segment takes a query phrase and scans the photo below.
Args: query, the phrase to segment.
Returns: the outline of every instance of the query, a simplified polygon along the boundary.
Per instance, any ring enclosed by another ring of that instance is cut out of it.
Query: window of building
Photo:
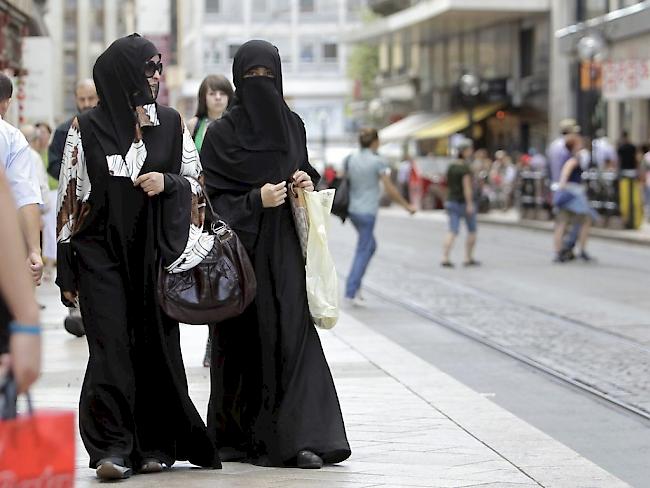
[[[267,4],[269,4],[268,0],[252,0],[252,5],[253,13],[256,14],[263,14],[267,13],[269,5]]]
[[[582,21],[607,14],[609,10],[609,0],[578,0],[576,6],[577,8],[576,17],[578,21]]]
[[[322,50],[323,60],[326,62],[333,62],[337,61],[338,55],[338,45],[334,43],[326,43],[322,45]]]
[[[220,0],[205,0],[205,12],[209,14],[220,13]]]
[[[314,43],[305,43],[301,44],[300,49],[300,61],[303,63],[313,63],[315,60],[315,48]]]
[[[477,50],[476,32],[469,32],[464,34],[462,38],[462,60],[463,68],[468,71],[475,72],[477,68],[476,58]]]
[[[292,62],[292,56],[291,41],[289,37],[285,38],[276,38],[271,41],[277,48],[279,52],[281,59],[282,64],[286,65]]]
[[[228,56],[230,60],[234,59],[236,53],[241,45],[242,44],[229,44],[228,47]]]
[[[221,49],[220,43],[216,40],[206,41],[204,45],[204,61],[206,65],[217,65],[222,62]]]
[[[534,49],[534,30],[530,28],[520,30],[520,76],[523,77],[531,76],[533,73]]]
[[[315,0],[299,0],[299,4],[300,12],[303,13],[311,13],[315,12]]]

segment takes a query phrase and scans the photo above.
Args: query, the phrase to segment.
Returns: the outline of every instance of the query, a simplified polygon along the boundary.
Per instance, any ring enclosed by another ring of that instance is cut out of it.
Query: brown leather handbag
[[[158,293],[160,306],[169,317],[187,324],[204,324],[224,321],[240,314],[252,303],[256,293],[256,280],[254,271],[248,255],[235,232],[219,216],[214,210],[210,201],[206,195],[206,203],[212,215],[211,232],[215,236],[213,248],[200,263],[191,269],[177,273],[169,273],[161,266],[158,278]]]

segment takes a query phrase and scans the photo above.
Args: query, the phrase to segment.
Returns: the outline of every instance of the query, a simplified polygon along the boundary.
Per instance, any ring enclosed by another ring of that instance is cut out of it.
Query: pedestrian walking
[[[34,167],[30,146],[22,133],[4,120],[12,99],[13,91],[13,86],[11,81],[4,73],[0,73],[0,162],[3,166],[19,213],[19,220],[27,251],[27,265],[35,284],[39,285],[42,277],[43,269],[40,240],[41,222],[41,216],[40,207],[43,203],[39,180]]]
[[[477,237],[476,209],[473,198],[473,189],[472,174],[470,166],[473,154],[473,142],[466,137],[455,142],[459,157],[451,163],[447,171],[447,177],[448,193],[446,201],[446,208],[449,220],[449,230],[444,242],[441,266],[453,269],[454,265],[450,260],[450,254],[455,240],[459,232],[461,219],[465,221],[468,233],[465,248],[465,266],[477,266],[481,264],[473,258]]]
[[[548,172],[551,182],[551,189],[554,194],[557,190],[559,181],[564,164],[572,157],[571,153],[567,147],[567,142],[579,135],[581,130],[574,119],[568,118],[560,121],[560,135],[552,141],[547,150],[548,162]],[[578,240],[581,227],[580,220],[571,225],[563,240],[563,247],[561,252],[562,262],[576,259],[573,250]],[[583,163],[579,158],[579,164]]]
[[[376,129],[370,128],[362,128],[359,133],[360,151],[349,156],[348,171],[349,190],[350,196],[349,209],[349,217],[358,234],[357,245],[351,268],[346,281],[345,298],[347,303],[353,306],[364,306],[364,299],[360,292],[362,281],[371,259],[376,251],[377,245],[374,232],[381,194],[380,182],[390,199],[399,204],[411,214],[416,212],[415,207],[405,200],[391,180],[389,166],[386,160],[377,154],[380,142]]]
[[[191,226],[201,228],[200,191],[195,179],[201,177],[201,165],[190,135],[177,112],[156,102],[163,65],[155,45],[136,34],[118,39],[96,60],[93,73],[100,105],[75,117],[66,140],[57,203],[59,252],[57,281],[67,306],[78,300],[82,311],[90,353],[79,404],[80,435],[100,480],[127,478],[134,472],[157,473],[180,459],[202,467],[220,467],[219,460],[200,415],[190,400],[180,347],[178,323],[162,313],[156,293],[157,278],[162,266],[169,272],[186,269],[193,251]]]
[[[594,213],[590,207],[586,195],[586,191],[582,183],[582,169],[580,164],[579,155],[582,148],[582,140],[578,135],[574,134],[567,138],[566,146],[571,156],[564,164],[561,171],[556,192],[554,196],[554,204],[558,212],[554,236],[554,243],[556,255],[554,261],[560,263],[567,261],[565,253],[564,236],[567,225],[574,223],[579,224],[580,228],[578,239],[578,245],[580,249],[579,257],[586,262],[594,259],[586,252],[586,247],[592,220]]]
[[[24,243],[21,239],[18,217],[14,200],[4,172],[0,167],[0,227],[3,231],[0,235],[0,308],[0,377],[4,377],[11,371],[20,394],[26,392],[39,376],[41,364],[41,345],[39,311],[34,295],[34,291],[28,271],[24,265],[26,258]]]
[[[200,151],[208,126],[215,120],[219,119],[223,114],[233,99],[234,93],[231,82],[224,75],[211,74],[204,79],[199,87],[197,98],[197,108],[194,116],[188,121],[187,125],[198,151]]]
[[[309,163],[304,125],[300,117],[289,109],[283,98],[281,61],[277,48],[265,41],[255,40],[241,45],[234,58],[233,75],[236,91],[232,107],[208,128],[201,152],[209,195],[216,210],[236,232],[250,255],[257,282],[257,297],[241,316],[219,323],[212,343],[211,393],[208,414],[208,427],[219,448],[223,460],[246,459],[257,465],[316,468],[348,459],[350,452],[336,390],[307,302],[304,261],[287,195],[287,182],[312,192],[320,176]]]
[[[220,118],[233,98],[234,92],[230,81],[222,75],[213,75],[206,76],[199,87],[197,98],[197,109],[195,115],[188,122],[188,129],[192,135],[192,138],[198,151],[200,152],[207,129],[211,122]],[[209,331],[204,354],[203,363],[204,367],[210,367],[211,349],[211,338],[214,332],[214,324],[208,324]]]
[[[48,173],[58,182],[54,192],[53,202],[57,199],[58,184],[67,135],[73,120],[79,115],[97,106],[98,99],[95,84],[92,79],[83,79],[77,82],[75,89],[75,103],[77,111],[76,115],[60,124],[55,131],[48,149]],[[69,308],[69,314],[64,321],[64,327],[67,332],[77,337],[82,337],[85,333],[84,323],[79,308],[72,304]],[[47,250],[48,255],[52,252],[50,248],[56,245],[56,204],[51,215],[47,216],[44,239],[44,246]],[[55,264],[57,256],[55,252],[54,257]]]

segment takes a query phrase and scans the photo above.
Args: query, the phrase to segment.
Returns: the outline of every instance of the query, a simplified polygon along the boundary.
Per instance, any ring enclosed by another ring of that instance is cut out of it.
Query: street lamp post
[[[326,110],[320,110],[318,114],[318,118],[320,122],[321,128],[321,147],[323,167],[327,167],[327,156],[326,152],[327,146],[327,127],[329,120],[328,114]]]
[[[472,73],[464,73],[459,80],[459,89],[463,99],[463,101],[468,110],[468,125],[469,137],[473,142],[473,129],[474,121],[473,112],[475,104],[481,90],[479,77]]]
[[[587,61],[589,71],[588,75],[587,98],[586,136],[591,140],[589,160],[592,167],[594,163],[593,159],[594,153],[593,149],[594,129],[593,119],[594,115],[593,111],[596,98],[594,93],[595,89],[595,62],[601,60],[605,52],[605,43],[601,36],[595,33],[590,33],[581,38],[577,45],[578,56],[583,63]]]

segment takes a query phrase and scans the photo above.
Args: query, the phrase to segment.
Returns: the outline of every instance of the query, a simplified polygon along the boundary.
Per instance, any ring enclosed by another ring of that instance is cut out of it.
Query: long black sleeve
[[[47,172],[54,178],[58,180],[59,178],[65,144],[66,139],[70,124],[66,123],[59,126],[55,131],[50,145],[48,149],[48,165]]]

